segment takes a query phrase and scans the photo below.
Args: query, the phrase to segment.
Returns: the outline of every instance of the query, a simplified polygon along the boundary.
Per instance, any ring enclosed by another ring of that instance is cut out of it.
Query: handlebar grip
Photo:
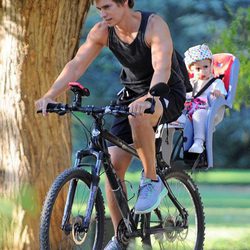
[[[66,107],[67,106],[61,103],[48,103],[47,105],[46,112],[51,113],[57,113],[64,112],[64,111]],[[38,110],[37,113],[42,113],[42,110]]]
[[[144,101],[147,101],[151,103],[151,107],[145,110],[144,113],[149,114],[153,114],[155,111],[155,102],[154,98],[148,98]]]
[[[56,109],[62,109],[63,108],[63,104],[59,103],[48,103],[47,108],[48,112],[50,109],[52,111]]]
[[[110,106],[107,106],[109,110],[110,108],[111,112],[111,113],[117,117],[127,117],[129,115],[133,115],[133,114],[129,112],[129,107],[126,105],[112,105],[113,103],[116,104],[116,102],[112,102]]]

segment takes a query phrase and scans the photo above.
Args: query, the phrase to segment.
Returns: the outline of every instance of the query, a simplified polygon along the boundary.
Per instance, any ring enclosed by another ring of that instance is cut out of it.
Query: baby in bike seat
[[[192,121],[193,127],[193,132],[194,136],[192,145],[187,152],[192,153],[196,153],[201,154],[204,150],[204,144],[206,136],[206,126],[208,114],[208,107],[209,109],[208,101],[213,101],[217,98],[221,96],[225,97],[227,93],[224,83],[219,77],[215,77],[213,73],[213,57],[212,53],[207,45],[203,44],[189,48],[184,54],[185,58],[184,58],[186,65],[191,77],[190,81],[193,87],[193,91],[187,94],[187,101],[185,104],[185,112],[190,120]],[[214,126],[221,122],[223,118],[225,109],[223,106],[216,115],[215,122]]]

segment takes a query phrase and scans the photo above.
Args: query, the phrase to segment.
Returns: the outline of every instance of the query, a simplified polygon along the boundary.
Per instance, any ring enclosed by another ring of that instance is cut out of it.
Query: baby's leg
[[[205,109],[199,109],[195,111],[192,117],[193,122],[194,134],[194,143],[190,149],[189,148],[189,152],[196,153],[202,153],[204,149],[204,147],[203,145],[205,141],[205,135],[207,116],[207,110]]]
[[[203,143],[205,140],[205,133],[207,117],[207,110],[205,109],[199,109],[195,111],[192,117],[193,122],[194,134],[194,141],[195,139],[199,139],[203,140]]]

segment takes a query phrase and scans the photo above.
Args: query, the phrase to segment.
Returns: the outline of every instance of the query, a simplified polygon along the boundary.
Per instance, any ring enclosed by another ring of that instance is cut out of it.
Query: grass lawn
[[[243,227],[231,227],[215,226],[208,224],[206,227],[206,236],[205,241],[204,250],[250,250],[250,224],[248,224],[248,228]]]
[[[225,185],[230,184],[249,185],[250,185],[250,170],[207,170],[209,171],[205,171],[194,173],[192,176],[195,181],[199,183],[206,184],[204,183],[211,184],[223,184]]]
[[[216,185],[199,184],[199,187],[204,205],[204,209],[206,218],[206,225],[205,250],[250,250],[250,185],[221,185],[222,184]]]
[[[250,250],[250,171],[242,170],[235,171],[231,170],[225,171],[220,171],[210,170],[207,172],[201,172],[193,174],[192,177],[198,185],[204,206],[204,208],[206,219],[206,233],[204,250]],[[137,191],[140,176],[140,172],[128,172],[126,176],[128,193],[128,197],[132,197]],[[129,203],[134,203],[136,198],[133,198]],[[133,190],[129,187],[129,183],[133,186]],[[108,216],[110,214],[106,211]],[[102,186],[104,181],[102,180]]]
[[[250,171],[242,170],[216,171],[212,170],[212,171],[197,173],[193,177],[198,184],[204,205],[204,207],[206,218],[206,227],[205,250],[250,250]]]

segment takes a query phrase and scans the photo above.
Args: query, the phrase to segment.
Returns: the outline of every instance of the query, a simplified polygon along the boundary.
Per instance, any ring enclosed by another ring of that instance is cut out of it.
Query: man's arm
[[[164,82],[167,83],[169,79],[171,71],[172,58],[173,48],[172,40],[168,26],[162,18],[156,15],[150,17],[146,34],[146,41],[151,48],[152,60],[152,64],[154,71],[153,77],[151,83],[151,87],[160,82]]]
[[[154,15],[149,18],[148,25],[145,36],[146,43],[151,47],[152,64],[154,72],[151,82],[150,88],[159,82],[163,82],[167,83],[169,79],[171,71],[172,58],[173,46],[171,37],[170,32],[167,25],[163,20],[163,19],[156,15]],[[151,108],[151,103],[148,101],[145,102],[146,99],[151,97],[150,92],[148,94],[138,99],[131,104],[130,105],[130,111],[140,114],[143,114],[145,109]],[[155,112],[159,111],[159,98],[155,98],[156,102]]]
[[[36,101],[36,109],[43,109],[44,115],[46,112],[47,103],[52,101],[63,92],[67,89],[68,82],[74,81],[78,80],[92,62],[95,59],[102,49],[107,43],[108,31],[107,27],[104,23],[100,22],[95,25],[90,31],[85,42],[79,49],[77,53],[73,59],[67,63],[62,71],[56,80],[51,87],[44,96],[40,99]]]
[[[50,89],[46,94],[48,96],[54,98],[64,91],[67,87],[68,82],[78,80],[83,73],[85,72],[88,67],[97,56],[100,52],[102,48],[106,45],[107,41],[107,31],[106,26],[101,23],[97,23],[90,31],[85,42],[79,49],[77,53],[73,59],[67,63],[61,73],[56,80]]]

